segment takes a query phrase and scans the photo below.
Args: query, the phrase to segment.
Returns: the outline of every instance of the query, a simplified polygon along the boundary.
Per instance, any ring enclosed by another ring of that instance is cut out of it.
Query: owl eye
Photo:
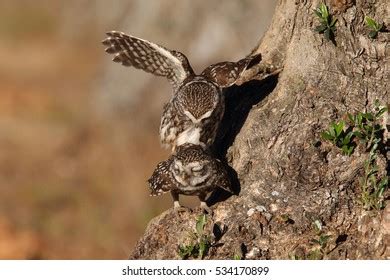
[[[196,172],[202,171],[204,167],[205,166],[194,166],[196,167],[192,167],[191,170],[191,171]]]
[[[173,171],[175,174],[179,174],[180,172],[180,170],[178,166],[176,165],[173,166]]]

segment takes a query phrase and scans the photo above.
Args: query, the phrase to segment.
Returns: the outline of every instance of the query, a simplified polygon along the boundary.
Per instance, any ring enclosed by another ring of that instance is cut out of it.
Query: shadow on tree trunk
[[[226,157],[227,150],[231,146],[246,120],[251,109],[260,102],[275,89],[278,81],[278,74],[277,74],[260,81],[258,80],[252,80],[240,86],[233,86],[225,90],[225,113],[218,132],[217,140],[212,149],[214,153],[225,165],[228,171],[234,193],[236,195],[240,194],[241,188],[238,178],[237,173],[233,168],[228,165]],[[217,189],[210,196],[207,201],[208,205],[213,205],[229,198],[232,194],[229,193],[221,189]]]
[[[275,89],[278,81],[278,75],[271,76],[261,81],[255,80],[250,81],[240,86],[233,86],[227,89],[225,93],[226,99],[225,104],[225,113],[221,123],[213,149],[218,158],[225,159],[228,148],[232,145],[237,135],[240,131],[247,118],[249,113],[253,106],[254,106],[260,102]]]

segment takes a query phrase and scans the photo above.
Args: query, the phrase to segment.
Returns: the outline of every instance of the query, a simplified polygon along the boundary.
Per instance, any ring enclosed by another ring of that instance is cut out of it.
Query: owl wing
[[[243,72],[257,64],[261,61],[261,53],[253,56],[247,57],[236,62],[222,62],[215,64],[211,65],[204,70],[201,74],[210,80],[218,84],[222,88],[230,87],[238,80]]]
[[[219,187],[230,193],[234,194],[234,191],[231,182],[230,177],[225,166],[220,160],[216,159],[216,168],[218,176],[217,176],[215,184]]]
[[[148,180],[149,186],[151,192],[151,196],[155,196],[163,194],[172,190],[176,187],[175,183],[170,175],[170,171],[169,168],[171,161],[172,160],[165,160],[167,161],[160,162],[157,166],[152,175]]]
[[[115,55],[112,61],[120,63],[125,66],[132,66],[136,68],[155,75],[166,77],[176,89],[189,75],[195,75],[185,55],[178,51],[170,50],[149,41],[125,34],[122,32],[112,31],[105,33],[109,36],[101,42],[108,47],[104,50],[108,53]]]

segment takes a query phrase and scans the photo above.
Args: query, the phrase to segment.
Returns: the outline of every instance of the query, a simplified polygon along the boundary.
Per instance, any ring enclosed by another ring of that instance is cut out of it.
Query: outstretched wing
[[[261,61],[261,55],[257,53],[257,55],[249,57],[242,59],[237,62],[222,62],[215,64],[211,65],[204,70],[201,74],[210,80],[218,84],[221,88],[225,88],[231,86],[236,83],[236,82],[244,71],[252,67],[257,64]]]
[[[154,43],[135,37],[124,34],[123,32],[112,31],[105,33],[109,36],[101,42],[108,47],[104,50],[110,54],[115,54],[113,61],[120,63],[125,66],[132,66],[158,76],[166,76],[175,89],[189,76],[194,74],[194,73],[185,55],[177,51],[172,51],[165,48]]]

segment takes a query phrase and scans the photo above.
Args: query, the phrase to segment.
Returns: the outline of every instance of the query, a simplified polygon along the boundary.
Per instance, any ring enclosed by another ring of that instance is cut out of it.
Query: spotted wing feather
[[[102,42],[106,47],[105,51],[110,54],[114,54],[113,61],[121,64],[125,66],[132,66],[136,68],[155,75],[166,77],[175,89],[189,76],[194,74],[194,73],[185,55],[177,51],[167,49],[161,46],[143,39],[128,35],[122,32],[112,31],[107,33],[108,37],[104,40]]]
[[[237,62],[222,62],[215,64],[211,65],[204,70],[201,74],[210,80],[218,84],[222,88],[229,87],[236,83],[236,82],[240,77],[243,72],[257,64],[261,61],[261,54],[256,54],[258,55],[248,57],[240,60]]]
[[[170,191],[175,188],[175,183],[172,177],[170,172],[169,167],[172,161],[171,159],[167,160],[159,163],[155,169],[152,175],[148,180],[151,196],[155,196],[163,194]]]
[[[215,159],[217,174],[217,176],[215,184],[216,186],[221,188],[230,193],[234,194],[234,191],[231,182],[230,177],[228,174],[226,167],[220,160],[216,159]]]

